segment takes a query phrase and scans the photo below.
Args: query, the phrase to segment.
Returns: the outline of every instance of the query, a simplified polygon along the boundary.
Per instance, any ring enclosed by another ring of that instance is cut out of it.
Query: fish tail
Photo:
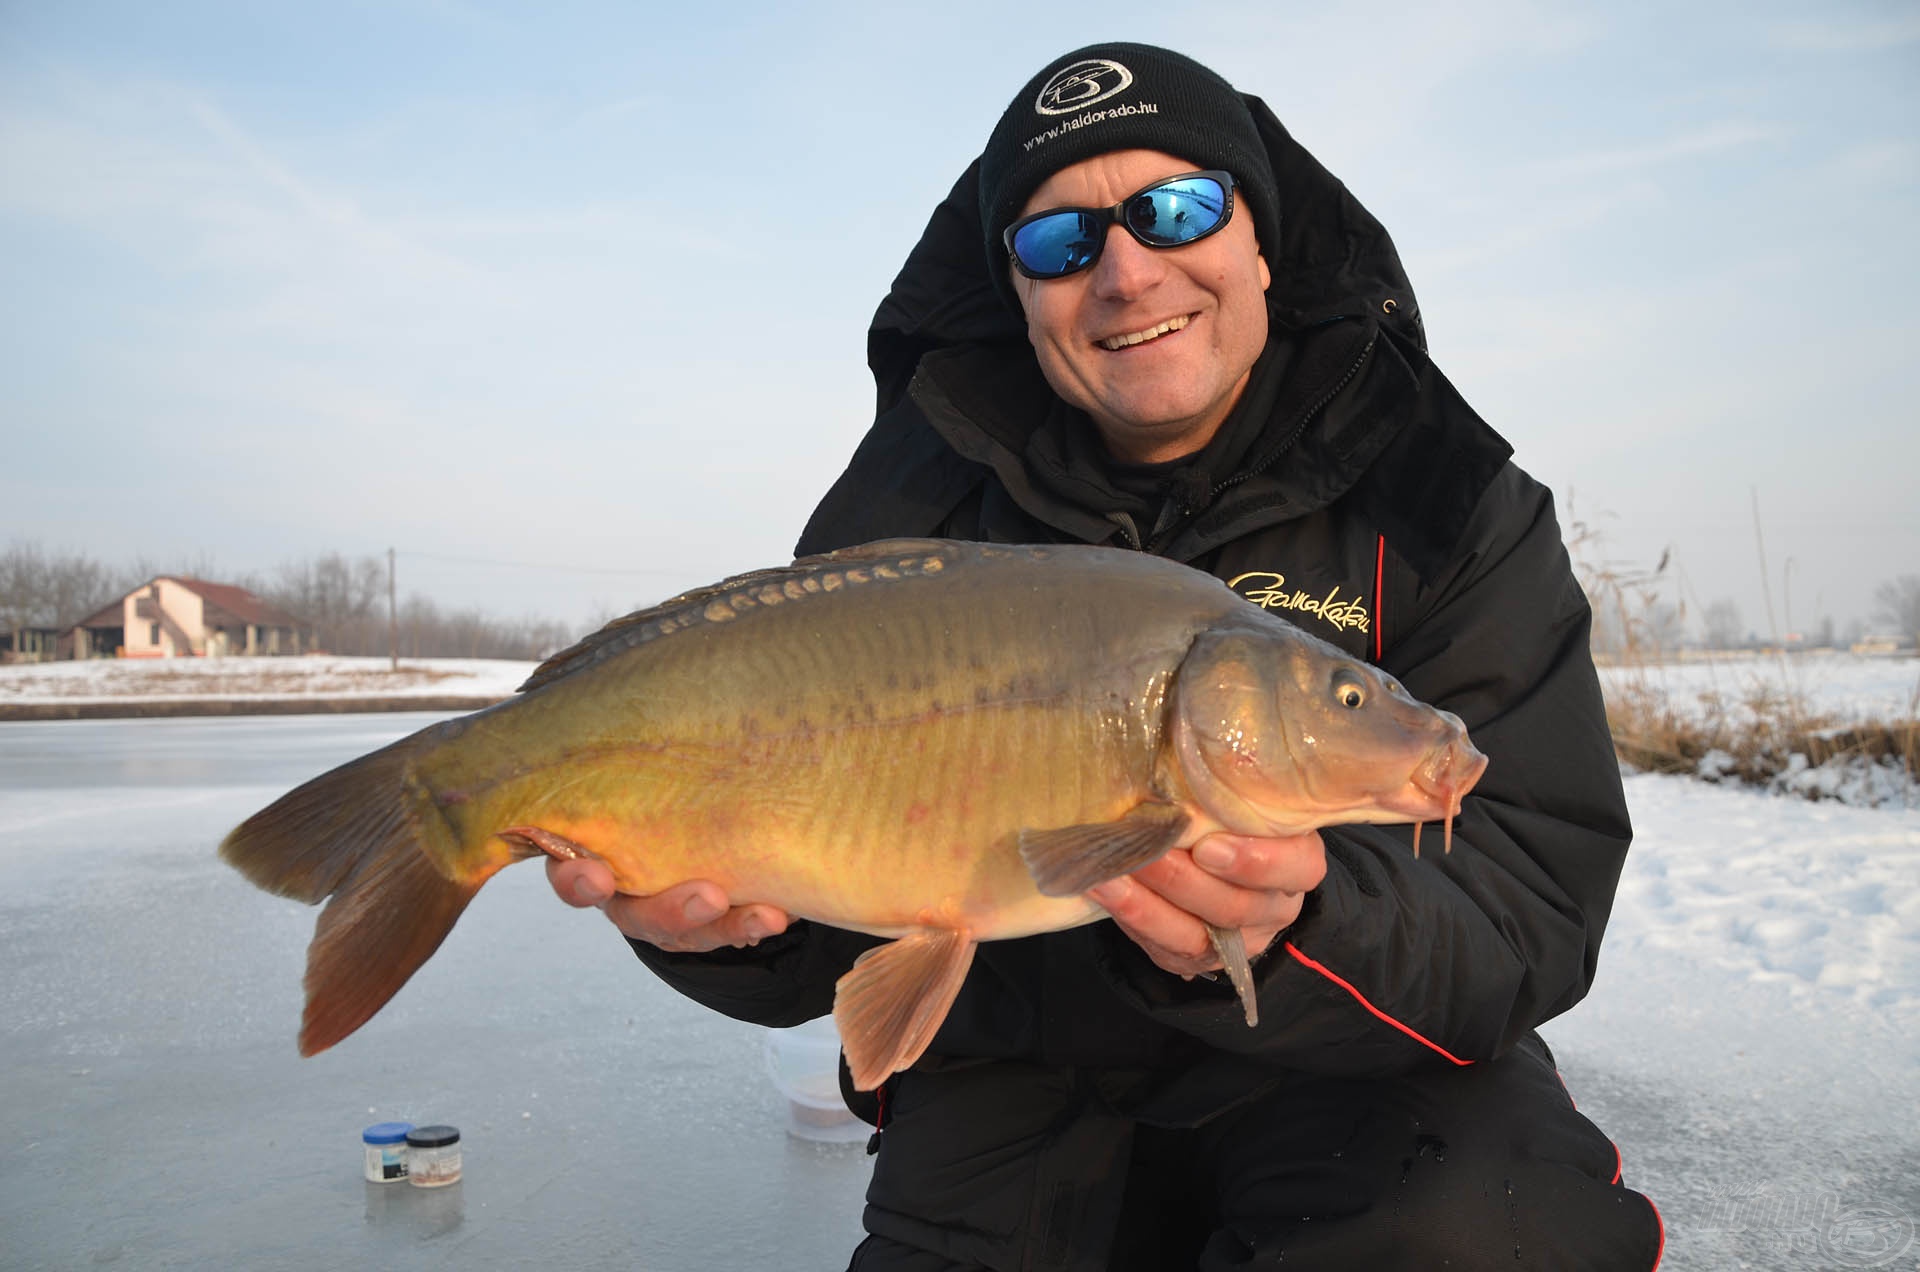
[[[312,904],[327,900],[308,951],[305,1012],[298,1044],[303,1055],[313,1055],[341,1041],[373,1016],[436,950],[490,874],[519,856],[500,844],[497,861],[481,861],[461,852],[459,838],[427,788],[413,772],[412,759],[439,741],[431,728],[317,777],[246,820],[223,840],[219,855],[262,889]]]

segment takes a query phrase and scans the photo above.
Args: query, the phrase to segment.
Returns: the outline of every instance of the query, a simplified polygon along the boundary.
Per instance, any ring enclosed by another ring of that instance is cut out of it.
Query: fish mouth
[[[1483,774],[1488,764],[1488,759],[1462,733],[1438,747],[1411,774],[1411,784],[1419,792],[1435,801],[1438,815],[1452,816],[1458,813],[1461,800]]]
[[[1182,314],[1142,330],[1100,338],[1095,343],[1109,351],[1115,351],[1149,342],[1168,334],[1182,330],[1190,324],[1194,315]]]

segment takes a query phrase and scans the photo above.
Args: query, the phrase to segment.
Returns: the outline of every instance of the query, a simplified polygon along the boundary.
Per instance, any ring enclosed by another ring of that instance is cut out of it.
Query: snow
[[[1635,833],[1591,995],[1572,1012],[1543,1028],[1576,1101],[1622,1148],[1627,1182],[1652,1197],[1667,1220],[1670,1247],[1662,1269],[1916,1267],[1920,1205],[1920,809],[1862,808],[1718,787],[1677,776],[1642,774],[1626,779]]]
[[[1787,655],[1721,654],[1678,662],[1613,664],[1599,668],[1607,693],[1642,690],[1662,695],[1681,718],[1703,719],[1715,712],[1727,713],[1736,722],[1749,718],[1755,710],[1774,711],[1789,703],[1806,718],[1825,717],[1837,724],[1912,719],[1920,709],[1920,657],[1859,655],[1839,651],[1819,650]]]
[[[311,655],[292,657],[210,657],[63,661],[0,665],[0,704],[69,703],[205,698],[259,699],[301,697],[440,697],[507,698],[538,665],[532,662],[476,659],[402,659],[396,672],[388,658]]]

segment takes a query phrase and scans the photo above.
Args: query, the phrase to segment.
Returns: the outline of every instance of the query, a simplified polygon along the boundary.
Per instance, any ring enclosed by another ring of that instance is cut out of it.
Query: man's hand
[[[1317,830],[1302,835],[1279,838],[1256,838],[1219,833],[1207,836],[1188,850],[1174,850],[1134,873],[1096,886],[1087,892],[1160,968],[1187,978],[1221,969],[1207,931],[1207,924],[1240,929],[1249,957],[1257,957],[1299,914],[1305,894],[1323,881],[1326,870],[1324,845]]]
[[[791,918],[777,907],[761,904],[732,907],[725,891],[712,881],[696,880],[679,884],[648,897],[617,892],[612,871],[603,861],[587,858],[564,861],[550,858],[546,864],[550,884],[562,901],[579,908],[599,907],[625,936],[670,952],[704,952],[726,946],[746,947],[786,930]]]

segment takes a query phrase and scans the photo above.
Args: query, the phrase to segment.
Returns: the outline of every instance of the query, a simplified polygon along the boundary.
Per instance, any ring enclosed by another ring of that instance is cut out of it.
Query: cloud
[[[1541,173],[1557,175],[1593,175],[1642,169],[1757,144],[1782,140],[1790,135],[1789,131],[1777,126],[1738,121],[1726,121],[1705,125],[1665,139],[1642,145],[1572,154],[1545,161],[1537,168]]]
[[[1888,50],[1920,42],[1920,14],[1910,14],[1878,21],[1806,20],[1776,24],[1768,29],[1769,42],[1776,47],[1811,52],[1867,52]]]

